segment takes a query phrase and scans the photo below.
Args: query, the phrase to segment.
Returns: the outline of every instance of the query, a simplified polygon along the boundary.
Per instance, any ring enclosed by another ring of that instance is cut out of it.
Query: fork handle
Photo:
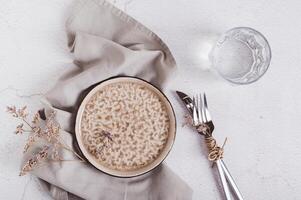
[[[229,183],[230,184],[233,191],[238,199],[239,200],[243,200],[243,197],[238,188],[234,180],[226,166],[223,160],[221,160],[221,166],[224,172],[226,178]]]
[[[216,162],[217,167],[219,175],[222,185],[223,190],[226,198],[226,200],[232,200],[231,195],[231,193],[227,182],[226,179],[223,168],[222,169],[221,159],[218,159]]]

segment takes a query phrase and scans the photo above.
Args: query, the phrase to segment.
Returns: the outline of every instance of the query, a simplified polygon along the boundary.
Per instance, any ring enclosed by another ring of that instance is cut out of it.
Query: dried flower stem
[[[23,118],[21,118],[23,122],[27,124],[32,130],[33,132],[34,130],[33,126],[32,126]]]
[[[20,119],[23,123],[19,124],[16,128],[15,134],[21,134],[25,132],[29,132],[29,136],[24,148],[24,153],[39,140],[42,140],[46,143],[42,149],[31,157],[29,159],[22,168],[20,174],[21,176],[34,169],[43,165],[40,164],[48,164],[51,162],[72,161],[76,161],[85,162],[85,159],[83,158],[76,152],[70,147],[63,142],[60,138],[60,126],[55,120],[55,113],[53,110],[47,117],[44,109],[37,112],[32,119],[31,124],[27,119],[28,113],[25,106],[17,110],[15,106],[10,106],[12,107],[7,107],[7,112],[11,114],[15,118]],[[60,158],[59,149],[63,149],[71,152],[80,160],[65,160]],[[23,130],[23,124],[26,124],[31,130]]]
[[[59,144],[60,144],[62,148],[71,152],[79,158],[80,160],[85,161],[85,159],[84,159],[72,149],[66,145],[64,144],[60,141],[58,140],[60,139],[57,139]],[[35,131],[34,127],[29,124],[29,122],[28,122],[23,118],[22,117],[22,121],[25,123],[31,128],[32,132],[36,132]],[[45,139],[44,137],[43,139]]]
[[[52,160],[49,162],[59,162],[63,161],[64,162],[87,162],[84,160],[67,160],[61,159],[63,160]]]
[[[80,160],[85,162],[85,159],[83,158],[77,153],[72,149],[67,146],[64,146],[64,144],[60,143],[62,148],[71,152],[75,154]]]

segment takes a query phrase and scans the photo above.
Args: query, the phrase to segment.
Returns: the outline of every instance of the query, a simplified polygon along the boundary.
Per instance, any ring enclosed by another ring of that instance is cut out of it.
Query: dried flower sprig
[[[18,175],[22,176],[29,172],[33,169],[39,166],[40,163],[46,160],[48,156],[48,152],[49,148],[48,146],[45,146],[43,149],[29,159],[22,168],[20,174]]]
[[[227,139],[226,137],[225,140],[222,146],[220,147],[217,143],[216,139],[211,135],[212,131],[210,131],[210,126],[209,128],[208,124],[204,123],[200,125],[194,126],[193,123],[193,119],[190,115],[186,115],[184,116],[185,122],[184,126],[187,125],[188,125],[192,126],[196,128],[197,132],[205,136],[205,141],[207,148],[209,152],[208,155],[208,159],[209,161],[213,161],[215,162],[220,159],[223,158],[224,151],[224,147],[226,143]]]
[[[103,144],[99,146],[96,150],[96,153],[99,154],[103,154],[103,150],[106,148],[110,148],[114,142],[112,135],[110,132],[102,130],[100,136],[100,137],[103,142]]]
[[[22,123],[18,125],[17,126],[15,132],[17,134],[22,134],[24,131],[23,126],[25,125]]]
[[[185,116],[184,114],[184,122],[182,123],[182,127],[187,126],[192,126],[193,122],[193,120],[191,116],[191,115],[186,114]]]
[[[20,118],[26,118],[28,114],[26,110],[27,108],[27,106],[25,106],[19,109],[15,109],[17,108],[14,106],[9,107],[9,105],[7,108],[7,112],[12,114],[13,117]]]
[[[34,114],[32,121],[29,124],[28,116],[27,107],[25,106],[19,109],[14,106],[7,106],[7,112],[11,114],[15,118],[19,119],[23,122],[17,126],[15,132],[17,134],[21,134],[28,131],[29,135],[23,151],[25,154],[36,142],[41,141],[45,144],[42,149],[42,150],[35,154],[31,157],[29,159],[21,169],[20,176],[24,175],[28,172],[34,169],[44,162],[49,161],[67,161],[60,157],[60,150],[64,149],[73,153],[80,161],[85,162],[85,160],[71,148],[63,142],[60,138],[60,125],[56,122],[55,117],[55,111],[51,111],[47,117],[44,109],[40,110]],[[28,126],[29,130],[24,130],[24,124]]]

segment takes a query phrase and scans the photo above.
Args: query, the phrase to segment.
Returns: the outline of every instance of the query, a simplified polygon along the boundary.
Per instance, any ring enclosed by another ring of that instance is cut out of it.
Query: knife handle
[[[226,179],[221,163],[221,159],[218,159],[216,162],[217,167],[219,175],[222,185],[222,186],[225,196],[227,200],[232,200],[231,195],[230,188],[229,190],[228,181],[227,183]]]
[[[231,187],[233,191],[238,199],[239,200],[243,200],[243,197],[238,188],[234,180],[226,166],[223,160],[221,160],[221,166],[224,172],[225,176]]]

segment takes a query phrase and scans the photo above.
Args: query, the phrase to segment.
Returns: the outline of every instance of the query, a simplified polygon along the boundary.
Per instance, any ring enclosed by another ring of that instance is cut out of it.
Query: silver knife
[[[178,91],[176,91],[177,94],[180,98],[184,104],[191,115],[192,115],[193,111],[193,105],[192,100],[189,96],[182,92]]]
[[[242,194],[240,192],[234,180],[226,166],[223,160],[221,158],[221,165],[224,172],[224,174],[227,180],[231,186],[232,189],[236,196],[239,200],[243,200]],[[191,98],[186,94],[182,92],[178,91],[176,91],[177,94],[186,107],[190,114],[192,115],[193,109],[193,102]]]

